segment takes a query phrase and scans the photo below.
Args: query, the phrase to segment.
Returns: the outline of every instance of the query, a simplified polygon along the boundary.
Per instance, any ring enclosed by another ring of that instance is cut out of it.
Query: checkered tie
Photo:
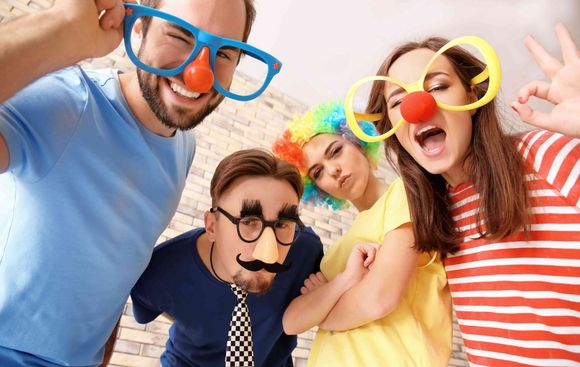
[[[228,339],[226,347],[225,367],[254,367],[253,354],[252,335],[251,324],[248,307],[246,302],[247,293],[235,284],[229,284],[237,298],[237,303],[233,311],[228,334]]]

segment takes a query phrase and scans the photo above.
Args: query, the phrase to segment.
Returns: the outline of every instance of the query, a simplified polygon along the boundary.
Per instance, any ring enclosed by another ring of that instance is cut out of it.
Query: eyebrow
[[[330,151],[334,145],[338,143],[338,140],[334,140],[333,142],[329,144],[325,150],[324,155],[325,157],[328,156]],[[308,174],[308,176],[312,177],[311,173],[312,169],[313,169],[319,165],[316,163],[309,168],[307,172]]]
[[[181,32],[182,33],[187,37],[192,38],[194,38],[192,32],[185,28],[177,24],[171,22],[167,22],[167,26]]]
[[[386,101],[388,105],[391,98],[398,95],[406,92],[402,87],[400,87],[396,89],[387,97]],[[427,74],[424,81],[428,81],[428,80],[433,78],[436,76],[440,75],[444,75],[448,76],[450,75],[444,72],[433,72]]]
[[[278,213],[278,219],[294,219],[298,220],[300,219],[298,211],[298,206],[293,204],[284,204],[284,205],[280,210]]]
[[[240,211],[240,217],[251,216],[256,216],[262,218],[263,216],[263,209],[261,204],[260,201],[256,200],[244,200],[242,204],[242,207]]]

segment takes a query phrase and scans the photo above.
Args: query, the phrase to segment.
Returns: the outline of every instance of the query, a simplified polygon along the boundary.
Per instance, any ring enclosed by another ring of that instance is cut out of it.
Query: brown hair
[[[522,228],[526,230],[530,220],[527,213],[528,199],[523,174],[523,162],[518,155],[514,138],[507,135],[501,129],[494,99],[479,109],[472,117],[473,126],[471,139],[464,165],[466,171],[473,181],[480,198],[481,208],[476,219],[479,224],[478,231],[482,237],[494,240],[507,236]],[[386,159],[400,174],[405,184],[416,243],[417,251],[439,251],[443,258],[457,250],[459,240],[450,212],[446,183],[442,176],[432,174],[423,169],[402,146],[395,137],[385,140]],[[486,67],[482,62],[461,47],[454,47],[444,53],[452,65],[467,92],[475,88],[476,97],[481,98],[487,89],[487,81],[474,86],[469,81]],[[432,37],[420,42],[409,42],[395,49],[379,68],[377,75],[386,76],[394,62],[406,53],[418,49],[425,48],[436,52],[449,41],[439,37]],[[367,113],[383,113],[383,118],[376,123],[380,134],[387,131],[393,126],[387,115],[387,106],[384,92],[385,82],[375,81],[372,87],[367,107]],[[481,223],[482,218],[485,222],[485,231]]]
[[[242,41],[247,42],[250,33],[256,16],[256,12],[254,4],[254,0],[244,0],[245,10],[246,10],[245,19],[245,26]],[[153,8],[158,8],[162,0],[142,0],[140,4]],[[143,17],[143,35],[146,35],[148,27],[150,23],[150,17]]]
[[[212,200],[212,206],[216,206],[218,201],[221,196],[236,179],[245,176],[257,176],[270,177],[275,179],[287,181],[292,187],[300,199],[303,192],[303,183],[299,171],[291,164],[275,157],[272,153],[258,149],[249,149],[235,152],[222,160],[218,165],[214,173],[210,186],[210,193]]]

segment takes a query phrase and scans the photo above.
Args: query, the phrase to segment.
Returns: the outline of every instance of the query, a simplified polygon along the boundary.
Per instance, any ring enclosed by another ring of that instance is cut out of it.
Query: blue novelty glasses
[[[152,8],[133,4],[125,4],[126,12],[124,24],[124,39],[127,55],[136,66],[148,72],[167,77],[183,74],[184,81],[190,90],[196,93],[207,93],[212,87],[227,98],[243,101],[254,99],[264,91],[272,79],[281,69],[282,63],[273,56],[246,43],[221,37],[204,31],[177,17]],[[239,64],[243,65],[243,69],[251,71],[251,79],[242,76],[235,78]]]

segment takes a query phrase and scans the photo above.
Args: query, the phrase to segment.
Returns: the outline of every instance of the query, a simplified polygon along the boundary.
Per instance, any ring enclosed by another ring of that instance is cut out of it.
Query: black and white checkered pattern
[[[238,301],[233,311],[228,334],[228,339],[226,347],[225,367],[254,367],[252,336],[251,324],[248,307],[246,302],[247,293],[235,284],[229,284],[236,296]]]

